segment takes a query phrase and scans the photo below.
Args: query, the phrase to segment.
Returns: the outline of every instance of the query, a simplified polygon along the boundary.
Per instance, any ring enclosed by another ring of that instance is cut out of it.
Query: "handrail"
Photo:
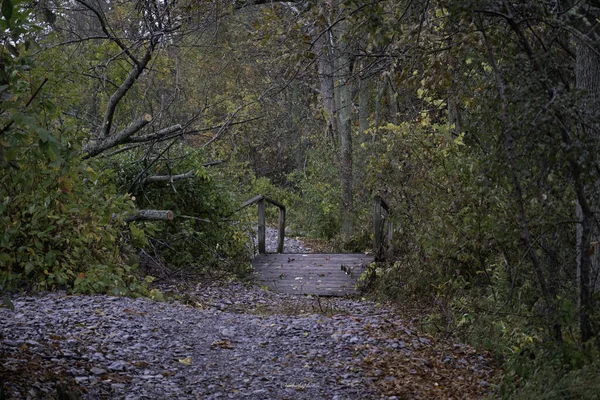
[[[391,213],[389,206],[385,200],[377,194],[374,198],[373,228],[374,230],[374,250],[375,258],[379,261],[385,259],[388,254],[390,254],[392,249],[393,223],[389,217]],[[387,245],[387,251],[384,252],[384,245],[383,241],[384,237],[384,229],[386,220],[387,222],[387,239],[385,244]],[[385,210],[385,216],[383,213]]]
[[[258,204],[258,242],[259,254],[266,254],[266,235],[265,212],[265,203],[269,203],[278,207],[279,209],[278,232],[278,242],[277,253],[283,253],[284,248],[285,228],[285,219],[286,207],[282,204],[274,200],[263,195],[258,195],[253,198],[243,203],[237,211],[256,203]]]

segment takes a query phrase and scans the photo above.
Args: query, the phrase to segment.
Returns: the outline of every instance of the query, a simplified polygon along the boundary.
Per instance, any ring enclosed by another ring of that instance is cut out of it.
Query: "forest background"
[[[162,298],[151,282],[161,274],[245,274],[250,256],[244,215],[235,212],[239,204],[260,192],[288,205],[292,234],[326,239],[341,251],[372,251],[372,200],[378,194],[389,203],[395,228],[391,254],[376,268],[371,293],[427,315],[422,328],[490,350],[505,371],[497,395],[510,398],[598,398],[600,305],[599,250],[600,169],[598,162],[600,127],[600,4],[596,1],[439,0],[203,1],[2,0],[0,26],[0,287],[1,291],[67,289],[76,293],[106,293]]]

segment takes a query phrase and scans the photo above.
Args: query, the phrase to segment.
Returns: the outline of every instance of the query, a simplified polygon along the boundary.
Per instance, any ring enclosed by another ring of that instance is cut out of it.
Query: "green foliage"
[[[131,224],[131,243],[139,249],[152,249],[151,254],[162,259],[170,268],[190,272],[204,273],[224,270],[237,271],[238,267],[245,264],[249,256],[247,245],[248,239],[244,232],[229,221],[238,205],[231,193],[234,189],[231,183],[212,170],[202,167],[205,160],[203,152],[182,144],[171,146],[166,157],[150,167],[145,175],[140,177],[137,162],[131,162],[143,154],[134,153],[111,158],[106,166],[117,171],[116,181],[120,191],[125,192],[131,190],[137,206],[142,209],[161,209],[172,210],[176,217],[174,221],[138,222]],[[143,183],[143,177],[181,173],[194,170],[196,174],[191,178],[170,182]],[[172,159],[179,160],[175,166],[170,163]],[[130,182],[135,182],[138,177],[138,184],[132,187]]]
[[[293,205],[291,218],[306,234],[316,237],[331,239],[339,235],[341,223],[341,203],[338,167],[331,160],[334,156],[333,149],[327,146],[319,146],[311,151],[309,155],[309,162],[304,170],[298,170],[288,175],[288,179],[295,188],[297,199]]]
[[[82,133],[72,128],[68,120],[58,129],[56,123],[60,114],[55,105],[42,94],[45,80],[35,81],[28,72],[34,67],[26,56],[26,51],[31,42],[28,38],[20,38],[27,23],[21,7],[14,7],[12,14],[2,13],[9,25],[10,38],[19,40],[16,48],[9,53],[4,46],[2,57],[4,61],[0,75],[2,82],[2,112],[0,116],[0,158],[2,171],[0,179],[0,287],[6,290],[22,287],[38,290],[61,288],[83,293],[109,292],[114,294],[147,293],[147,283],[138,281],[132,267],[124,264],[119,251],[122,240],[123,221],[117,216],[133,209],[133,204],[125,197],[117,195],[111,182],[110,171],[99,172],[94,164],[83,163],[79,156]]]
[[[595,355],[596,361],[591,361],[589,354],[585,353],[573,343],[558,344],[551,342],[533,342],[528,346],[516,352],[507,359],[507,372],[503,378],[500,394],[502,398],[510,399],[514,398],[525,399],[600,399],[600,385],[597,380],[600,373],[600,363]]]
[[[434,287],[441,285],[452,279],[465,279],[476,284],[489,280],[490,259],[501,249],[512,246],[512,238],[506,234],[511,231],[511,211],[506,202],[507,191],[481,178],[481,165],[464,144],[462,136],[452,136],[446,125],[431,123],[426,116],[417,121],[385,126],[377,130],[379,140],[371,150],[372,157],[367,168],[367,185],[374,193],[383,193],[394,213],[393,217],[396,227],[394,248],[402,260],[396,268],[421,269],[423,281]]]

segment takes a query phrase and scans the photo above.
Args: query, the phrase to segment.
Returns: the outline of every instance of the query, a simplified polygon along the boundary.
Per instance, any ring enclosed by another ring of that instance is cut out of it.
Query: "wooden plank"
[[[281,209],[285,210],[286,207],[281,203],[275,200],[268,197],[264,197],[265,201],[269,202],[271,204],[276,206]]]
[[[263,195],[258,195],[253,198],[243,203],[237,210],[238,211],[255,203],[265,198],[264,197]]]
[[[357,253],[282,253],[278,254],[264,254],[256,257],[259,258],[336,258],[340,257],[359,258],[374,258],[373,254]]]
[[[274,263],[278,262],[283,263],[287,263],[309,261],[309,262],[316,261],[330,261],[334,262],[353,261],[358,261],[368,263],[373,262],[375,258],[371,255],[357,254],[309,254],[305,255],[293,254],[260,254],[254,258],[253,264],[263,262]]]
[[[332,261],[328,260],[315,260],[311,261],[309,260],[293,261],[289,262],[285,261],[272,261],[274,262],[267,261],[263,261],[253,262],[253,265],[257,266],[274,267],[279,267],[284,268],[292,266],[294,267],[303,266],[319,266],[324,267],[331,266],[352,265],[358,266],[359,265],[363,265],[368,266],[372,262],[361,260],[341,259]]]
[[[271,290],[285,293],[310,294],[316,294],[326,296],[336,296],[355,295],[359,293],[356,287],[357,279],[367,270],[368,266],[374,259],[373,255],[340,253],[342,254],[259,254],[253,262],[255,278]],[[350,269],[350,275],[341,269],[343,265]]]
[[[293,281],[297,280],[310,281],[319,282],[317,281],[326,282],[336,282],[334,283],[355,281],[361,274],[356,273],[351,275],[345,275],[342,277],[333,275],[317,276],[319,275],[308,276],[300,274],[278,274],[268,275],[257,273],[255,276],[261,280],[268,281],[268,280],[275,281]]]

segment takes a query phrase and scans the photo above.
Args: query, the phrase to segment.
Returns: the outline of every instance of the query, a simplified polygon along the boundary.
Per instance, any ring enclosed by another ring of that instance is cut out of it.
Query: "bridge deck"
[[[361,275],[374,260],[372,255],[346,253],[342,254],[261,254],[255,257],[252,263],[256,279],[271,290],[285,293],[308,294],[315,294],[325,296],[337,296],[354,295],[360,293],[355,287],[357,280]]]

